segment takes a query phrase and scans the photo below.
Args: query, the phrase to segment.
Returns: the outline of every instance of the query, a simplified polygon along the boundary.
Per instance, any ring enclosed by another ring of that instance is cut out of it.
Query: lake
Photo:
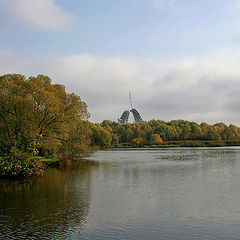
[[[71,169],[62,169],[48,168],[44,176],[34,179],[0,179],[0,239],[118,239],[169,239],[173,240],[240,239],[240,147],[228,147],[224,148],[178,148],[156,149],[113,149],[97,152],[90,157],[74,163]]]

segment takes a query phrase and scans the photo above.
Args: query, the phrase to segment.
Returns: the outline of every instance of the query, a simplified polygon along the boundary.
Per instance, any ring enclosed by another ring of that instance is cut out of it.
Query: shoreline
[[[197,148],[206,147],[210,148],[219,147],[234,147],[240,146],[240,140],[227,140],[223,141],[203,140],[185,140],[181,141],[164,141],[161,143],[157,145],[134,145],[129,143],[125,143],[113,146],[102,148],[95,149],[95,151],[99,150],[120,149],[118,150],[125,149],[137,149],[139,148],[152,150],[150,149],[169,148]],[[43,169],[50,168],[55,168],[68,167],[71,165],[63,163],[55,156],[52,158],[39,157],[34,156],[36,157],[31,158],[40,164],[44,165]],[[26,176],[22,176],[14,175],[16,176],[1,175],[0,178],[18,178],[24,177]],[[0,162],[5,157],[0,156]]]
[[[141,144],[143,145],[134,145],[130,143],[126,143],[120,144],[116,146],[112,146],[109,148],[120,148],[118,149],[125,148],[140,148],[138,147],[145,148],[162,148],[181,147],[219,147],[236,146],[240,146],[240,140],[226,140],[222,141],[204,140],[181,140],[177,141],[163,141],[162,143],[153,145]],[[107,148],[101,148],[104,149],[109,149]]]

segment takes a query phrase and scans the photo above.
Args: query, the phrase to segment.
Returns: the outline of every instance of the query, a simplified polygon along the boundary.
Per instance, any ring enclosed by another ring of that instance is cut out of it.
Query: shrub
[[[38,176],[43,174],[43,171],[44,165],[38,161],[34,160],[30,154],[26,153],[23,152],[14,147],[10,150],[10,154],[0,159],[0,176]]]

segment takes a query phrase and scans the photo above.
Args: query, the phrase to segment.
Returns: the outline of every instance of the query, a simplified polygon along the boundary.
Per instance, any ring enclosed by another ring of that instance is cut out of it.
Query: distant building
[[[125,124],[127,123],[129,118],[129,114],[132,113],[134,118],[134,122],[143,122],[142,118],[139,112],[134,108],[133,109],[131,95],[129,91],[130,104],[131,110],[125,110],[122,114],[119,120],[120,125],[121,124]]]

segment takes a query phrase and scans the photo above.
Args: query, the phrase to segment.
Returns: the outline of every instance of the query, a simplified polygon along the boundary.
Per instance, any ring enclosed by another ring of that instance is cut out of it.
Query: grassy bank
[[[39,157],[36,157],[32,158],[36,161],[37,161],[41,163],[45,166],[59,166],[59,159],[56,157],[51,158]]]

